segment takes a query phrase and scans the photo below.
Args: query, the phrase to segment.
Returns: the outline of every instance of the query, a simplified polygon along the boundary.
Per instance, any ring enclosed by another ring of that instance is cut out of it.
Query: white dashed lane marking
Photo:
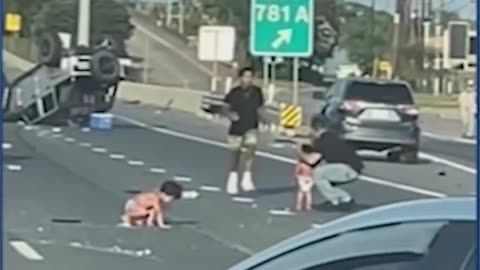
[[[194,199],[198,198],[200,194],[196,191],[183,191],[182,194],[182,198],[187,199]]]
[[[221,191],[221,188],[213,186],[201,186],[200,189],[206,191],[218,192]]]
[[[80,145],[78,146],[83,147],[89,147],[92,145],[89,143],[83,142],[78,144]]]
[[[53,132],[58,133],[62,131],[61,128],[55,127],[50,130]]]
[[[174,181],[183,182],[190,182],[193,180],[189,177],[181,176],[174,176],[173,179]]]
[[[107,149],[105,148],[96,147],[91,149],[93,150],[91,151],[98,153],[106,153],[107,151]]]
[[[3,150],[7,150],[12,148],[12,144],[8,143],[2,143],[2,148]]]
[[[163,173],[166,173],[166,169],[160,168],[150,168],[149,171],[153,173],[161,173],[159,174]]]
[[[71,142],[71,143],[75,142],[75,139],[70,137],[67,137],[63,139],[67,142]]]
[[[127,162],[129,165],[136,166],[143,166],[144,164],[144,162],[142,161],[134,160],[130,160]]]
[[[26,125],[25,127],[24,125],[24,130],[28,130],[26,131],[32,130],[36,130],[39,128],[36,126]]]
[[[254,201],[255,200],[251,198],[241,197],[233,197],[232,200],[236,202],[245,203],[253,203]]]
[[[10,241],[10,245],[20,254],[26,258],[30,260],[41,261],[39,260],[44,260],[44,257],[39,253],[32,247],[27,243],[23,241]]]
[[[6,166],[8,170],[13,171],[20,171],[22,170],[22,166],[21,165],[11,164],[7,164]]]
[[[42,137],[50,133],[48,132],[50,131],[42,130],[38,132],[37,131],[37,136]]]
[[[125,159],[125,155],[119,154],[111,154],[108,156],[112,159],[121,160],[121,159]]]

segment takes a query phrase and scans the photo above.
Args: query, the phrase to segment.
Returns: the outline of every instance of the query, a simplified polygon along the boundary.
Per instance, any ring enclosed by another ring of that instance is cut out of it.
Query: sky
[[[433,5],[434,9],[439,7],[442,1],[445,3],[445,9],[451,11],[453,10],[458,11],[461,17],[467,19],[474,19],[476,15],[476,11],[475,2],[479,0],[433,0]],[[375,0],[377,8],[391,12],[395,11],[394,10],[396,0]],[[372,0],[348,0],[346,1],[361,3],[367,5],[371,5]],[[420,2],[420,0],[412,0],[415,2]]]

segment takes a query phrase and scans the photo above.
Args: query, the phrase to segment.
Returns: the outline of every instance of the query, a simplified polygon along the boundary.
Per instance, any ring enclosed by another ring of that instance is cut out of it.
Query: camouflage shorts
[[[248,146],[256,146],[257,142],[257,130],[249,130],[242,136],[229,135],[228,138],[228,143],[230,147],[236,149]]]

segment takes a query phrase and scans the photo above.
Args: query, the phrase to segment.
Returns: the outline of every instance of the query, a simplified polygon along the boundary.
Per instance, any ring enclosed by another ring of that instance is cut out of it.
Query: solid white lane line
[[[99,147],[95,147],[91,149],[93,150],[91,151],[98,153],[105,153],[108,151],[106,150],[108,149]]]
[[[111,154],[108,156],[112,159],[121,160],[121,159],[125,159],[125,155],[119,154]]]
[[[468,173],[476,175],[477,171],[476,169],[460,164],[456,162],[455,162],[429,154],[428,153],[420,152],[418,157],[422,158],[441,164],[460,170]],[[473,177],[472,180],[474,179]]]
[[[34,260],[38,261],[40,260],[44,260],[44,257],[39,253],[32,247],[27,243],[23,241],[10,241],[10,245],[20,254],[26,258],[30,260]]]
[[[432,191],[407,185],[385,181],[380,179],[375,178],[366,176],[360,176],[360,179],[364,181],[376,184],[390,187],[423,195],[440,198],[447,197],[447,195],[442,193]]]
[[[220,147],[225,149],[229,149],[229,146],[225,143],[220,142],[207,139],[182,133],[170,130],[158,130],[153,127],[134,119],[120,115],[116,115],[115,117],[128,123],[149,129],[153,131],[172,136],[210,145]],[[423,195],[432,194],[427,196],[440,197],[444,197],[448,195],[433,191],[426,189],[409,186],[385,180],[366,176],[361,176],[360,179],[366,182],[390,187]],[[291,164],[296,164],[297,161],[294,159],[281,156],[265,152],[259,151],[255,155]]]
[[[200,189],[205,191],[218,192],[222,190],[221,188],[214,186],[201,186]]]
[[[166,173],[166,170],[162,168],[150,168],[149,171],[153,173]]]
[[[143,161],[133,160],[129,160],[126,162],[130,165],[135,166],[143,166],[144,164],[144,162]]]
[[[20,165],[13,164],[9,164],[6,166],[8,170],[13,171],[20,171],[22,170],[22,166]]]
[[[245,203],[253,203],[255,200],[253,198],[241,197],[233,197],[232,200],[236,202]]]
[[[476,140],[472,139],[466,139],[458,137],[446,136],[428,132],[422,132],[422,136],[433,139],[445,141],[453,141],[459,143],[475,145],[477,143]]]

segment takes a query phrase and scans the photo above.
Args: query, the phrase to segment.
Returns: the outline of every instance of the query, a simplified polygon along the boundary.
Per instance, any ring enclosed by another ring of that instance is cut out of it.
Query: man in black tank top
[[[348,203],[352,202],[352,197],[349,193],[337,186],[355,181],[361,173],[364,167],[363,162],[357,154],[355,148],[336,134],[323,128],[319,128],[315,133],[315,137],[313,141],[313,149],[317,152],[321,154],[321,162],[314,168],[313,173],[314,182],[318,190],[332,205],[336,206],[342,203]]]

